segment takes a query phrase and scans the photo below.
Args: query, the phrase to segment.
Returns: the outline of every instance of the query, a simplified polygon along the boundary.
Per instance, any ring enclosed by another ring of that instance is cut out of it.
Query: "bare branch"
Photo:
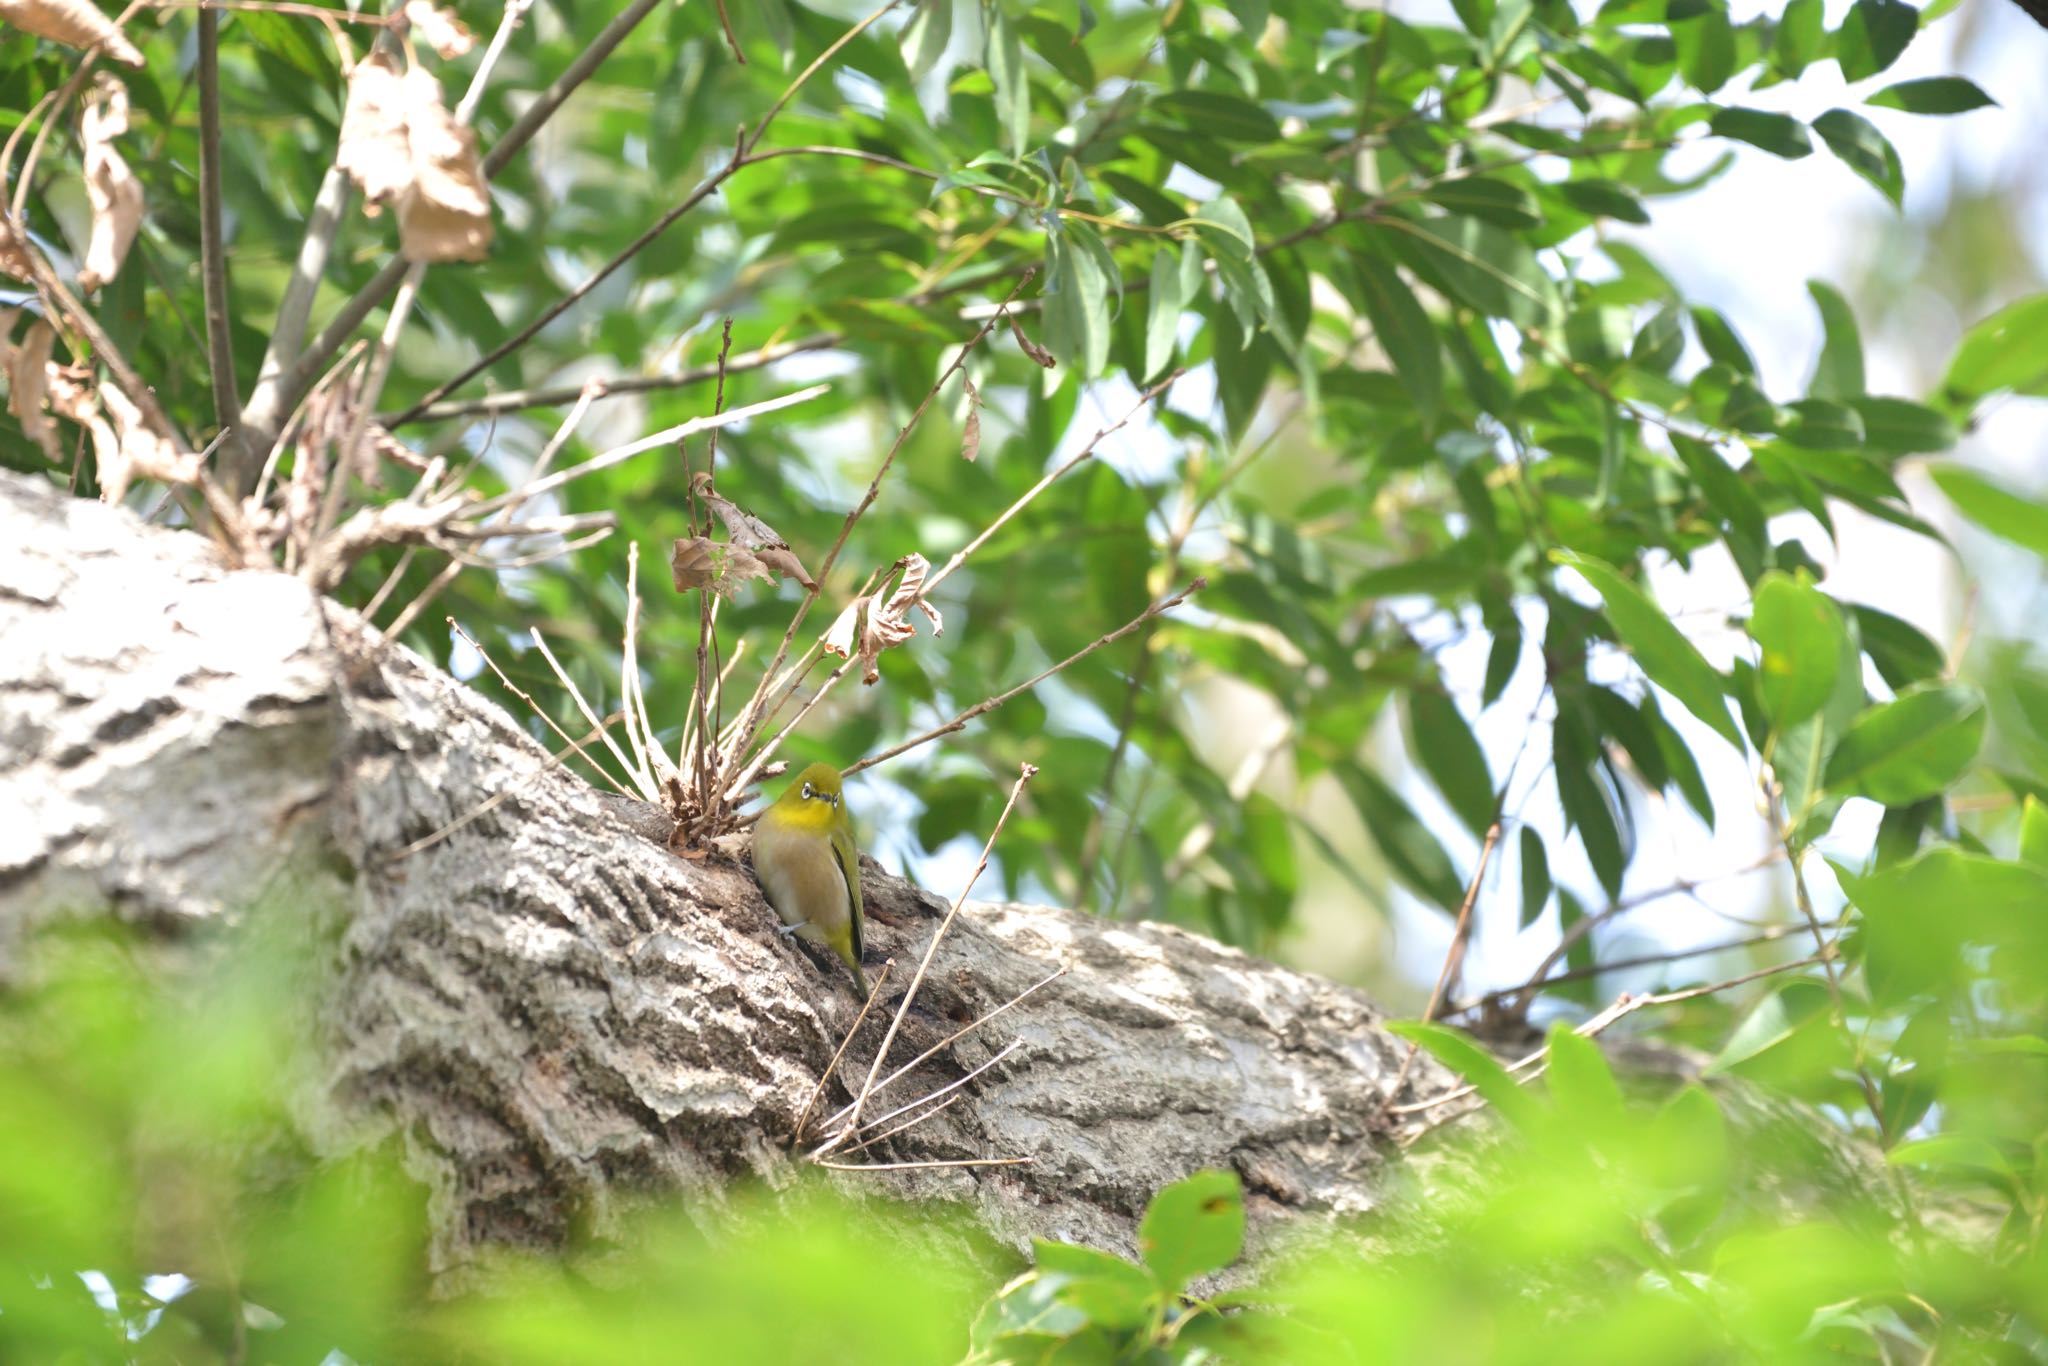
[[[858,1013],[812,1090],[800,1112],[792,1133],[792,1145],[800,1144],[806,1123],[830,1079],[867,1016],[880,998],[882,989],[896,961],[892,958],[885,961]]]
[[[234,371],[223,226],[218,55],[218,13],[203,9],[197,17],[197,81],[200,117],[200,198],[201,276],[215,420],[225,434],[223,479],[228,490],[238,496],[254,473],[254,451],[243,430],[240,400]]]
[[[974,718],[998,707],[1090,654],[1121,639],[1147,622],[1178,605],[1207,586],[1206,577],[1197,577],[1185,588],[1154,603],[1125,625],[1101,637],[1012,689],[966,708],[941,725],[859,761],[845,771],[849,775],[879,764],[945,735],[960,731]]]

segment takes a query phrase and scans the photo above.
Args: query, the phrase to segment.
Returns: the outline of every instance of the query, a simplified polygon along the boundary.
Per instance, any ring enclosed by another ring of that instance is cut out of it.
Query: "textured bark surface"
[[[22,969],[25,931],[54,916],[116,914],[168,945],[228,937],[244,907],[281,902],[301,909],[317,954],[307,1022],[320,1068],[295,1109],[314,1149],[333,1154],[395,1136],[431,1192],[437,1269],[458,1275],[486,1245],[556,1246],[652,1197],[711,1212],[737,1177],[786,1186],[800,1171],[789,1145],[797,1113],[857,1008],[845,971],[783,939],[744,863],[679,859],[659,844],[660,813],[601,795],[559,767],[502,711],[281,574],[225,571],[198,537],[146,528],[130,515],[0,472],[0,981]],[[904,1060],[1062,966],[1068,974],[881,1094],[876,1114],[959,1078],[1015,1039],[1018,1050],[963,1088],[958,1104],[862,1155],[880,1161],[1028,1156],[1030,1165],[832,1175],[849,1189],[949,1202],[1006,1244],[1047,1236],[1130,1252],[1143,1204],[1158,1187],[1202,1166],[1236,1169],[1248,1188],[1255,1246],[1286,1210],[1361,1211],[1377,1203],[1386,1158],[1373,1130],[1405,1051],[1361,994],[1162,925],[1120,926],[1056,908],[970,904],[942,948],[893,1056]],[[869,969],[898,960],[884,999],[893,1005],[946,903],[869,865]],[[860,1075],[881,1035],[873,1017],[847,1056]],[[1409,1094],[1451,1084],[1425,1057],[1409,1077]]]

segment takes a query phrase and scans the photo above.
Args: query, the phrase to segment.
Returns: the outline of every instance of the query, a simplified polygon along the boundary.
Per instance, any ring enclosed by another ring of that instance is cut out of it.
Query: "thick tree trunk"
[[[163,945],[233,943],[236,923],[259,908],[287,907],[317,952],[307,1015],[319,1071],[293,1106],[306,1139],[329,1155],[396,1136],[431,1193],[437,1270],[458,1276],[484,1245],[555,1246],[649,1198],[676,1198],[708,1212],[737,1178],[787,1185],[800,1169],[789,1147],[798,1112],[857,1009],[846,973],[783,939],[744,863],[679,859],[660,844],[660,812],[603,797],[562,769],[501,711],[281,573],[226,571],[199,537],[147,528],[129,514],[0,472],[0,983],[24,970],[29,930],[56,917],[115,914]],[[1018,1050],[962,1088],[958,1104],[861,1155],[882,1162],[1027,1156],[1030,1164],[831,1175],[850,1189],[955,1203],[1005,1243],[1050,1236],[1129,1252],[1146,1199],[1161,1185],[1203,1166],[1235,1169],[1250,1192],[1255,1244],[1285,1210],[1359,1211],[1373,1206],[1385,1159],[1375,1133],[1405,1052],[1363,995],[1162,925],[1118,925],[1060,909],[971,903],[941,950],[894,1055],[906,1059],[1063,966],[1067,974],[882,1093],[883,1111],[966,1075],[1014,1039]],[[884,999],[892,1005],[943,913],[944,901],[869,866],[869,963],[897,959]],[[881,1036],[873,1017],[847,1055],[858,1078]],[[1423,1057],[1407,1081],[1427,1094],[1450,1081]],[[822,1109],[847,1098],[836,1081]]]

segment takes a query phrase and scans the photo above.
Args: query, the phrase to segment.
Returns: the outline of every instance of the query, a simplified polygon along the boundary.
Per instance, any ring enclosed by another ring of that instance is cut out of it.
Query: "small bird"
[[[829,764],[815,763],[808,767],[758,819],[753,837],[752,860],[758,880],[785,925],[784,934],[797,934],[830,947],[851,969],[865,998],[870,989],[862,967],[863,908],[857,847],[851,817],[844,807],[841,774]]]

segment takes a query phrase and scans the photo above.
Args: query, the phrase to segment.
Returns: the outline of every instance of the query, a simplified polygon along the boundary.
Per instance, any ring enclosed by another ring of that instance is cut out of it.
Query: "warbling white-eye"
[[[756,822],[752,845],[752,859],[757,878],[786,927],[784,934],[797,934],[830,947],[851,969],[865,998],[869,988],[861,965],[863,909],[858,852],[851,817],[844,805],[840,773],[829,764],[817,763],[806,768]]]

